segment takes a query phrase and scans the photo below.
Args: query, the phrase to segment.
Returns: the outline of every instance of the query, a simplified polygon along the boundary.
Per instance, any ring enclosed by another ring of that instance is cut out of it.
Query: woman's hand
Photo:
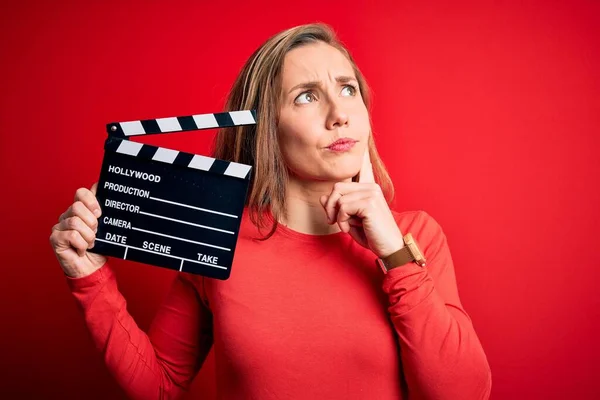
[[[364,156],[358,182],[339,182],[335,184],[330,195],[324,195],[319,199],[327,215],[329,224],[337,223],[342,231],[348,233],[361,245],[371,250],[379,257],[385,257],[404,247],[402,234],[389,208],[379,185],[375,183],[368,148]]]
[[[59,218],[59,222],[52,229],[52,233],[50,237],[50,242],[57,258],[65,274],[71,277],[78,278],[91,274],[102,266],[108,260],[102,255],[86,252],[93,247],[97,232],[98,220],[101,214],[101,209],[95,196],[97,184],[94,184],[91,189],[81,188],[76,191],[74,202]]]

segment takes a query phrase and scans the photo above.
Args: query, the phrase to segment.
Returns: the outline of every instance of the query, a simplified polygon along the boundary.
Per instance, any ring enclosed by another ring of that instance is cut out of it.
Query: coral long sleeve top
[[[360,246],[346,233],[319,236],[302,234],[281,226],[273,237],[265,241],[252,240],[259,234],[245,211],[230,277],[224,281],[178,272],[166,298],[147,333],[140,329],[127,311],[126,301],[119,291],[111,265],[107,263],[93,274],[77,279],[67,277],[68,284],[85,317],[88,328],[111,373],[130,397],[137,399],[174,399],[188,388],[211,348],[215,354],[218,398],[227,400],[252,399],[379,399],[487,399],[490,393],[491,375],[487,360],[470,318],[459,301],[453,262],[445,235],[439,224],[425,211],[408,211],[394,214],[402,233],[413,233],[429,263],[423,268],[413,263],[392,270],[386,275],[376,266],[374,253]]]

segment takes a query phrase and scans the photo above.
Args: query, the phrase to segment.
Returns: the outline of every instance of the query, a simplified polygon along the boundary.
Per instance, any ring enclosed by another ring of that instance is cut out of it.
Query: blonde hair
[[[260,230],[268,224],[264,214],[270,212],[273,218],[269,233],[261,239],[267,239],[275,233],[280,217],[286,213],[285,190],[288,174],[278,143],[277,134],[281,72],[285,55],[294,48],[319,41],[323,42],[339,50],[350,62],[356,75],[365,106],[370,110],[370,98],[368,85],[350,53],[338,39],[332,29],[324,24],[318,23],[299,26],[283,31],[271,37],[249,57],[233,85],[226,103],[226,111],[249,110],[257,110],[257,124],[220,129],[215,139],[212,156],[219,159],[247,164],[253,167],[246,204],[249,208],[251,220]],[[392,201],[394,194],[393,184],[378,154],[371,133],[368,144],[375,180],[381,187],[388,204]]]

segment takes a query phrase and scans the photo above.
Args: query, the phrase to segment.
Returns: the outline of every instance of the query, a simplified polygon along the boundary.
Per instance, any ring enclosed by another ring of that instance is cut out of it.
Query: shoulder
[[[436,254],[446,243],[446,237],[443,229],[436,219],[427,212],[423,210],[412,210],[399,212],[392,210],[394,218],[403,235],[411,233],[413,237],[418,243],[425,255],[430,257]]]

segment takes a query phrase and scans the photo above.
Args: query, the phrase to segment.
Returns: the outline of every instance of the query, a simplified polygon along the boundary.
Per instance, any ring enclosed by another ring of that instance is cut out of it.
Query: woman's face
[[[292,174],[303,180],[341,181],[353,177],[359,172],[363,154],[367,147],[370,128],[369,115],[360,93],[357,80],[351,64],[343,54],[333,47],[321,42],[297,47],[285,55],[282,73],[282,86],[278,132],[280,147],[287,166]],[[341,139],[336,146],[331,144]]]

